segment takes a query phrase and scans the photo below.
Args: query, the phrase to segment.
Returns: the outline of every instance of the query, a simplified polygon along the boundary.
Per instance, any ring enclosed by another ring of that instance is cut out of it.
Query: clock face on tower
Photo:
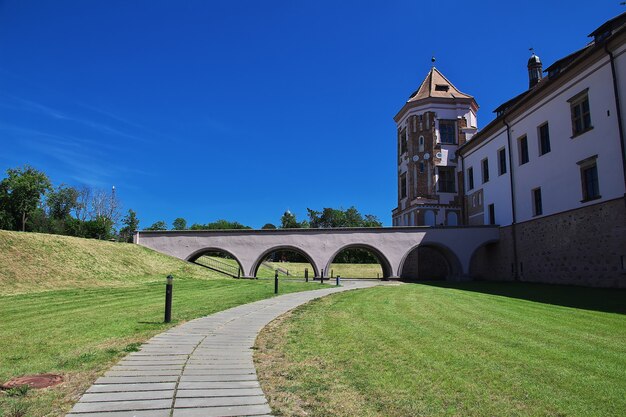
[[[419,156],[418,155],[414,155],[412,159],[415,163],[416,162],[419,160]]]
[[[427,160],[431,159],[430,158],[430,154],[429,153],[425,153],[424,155],[424,159]]]

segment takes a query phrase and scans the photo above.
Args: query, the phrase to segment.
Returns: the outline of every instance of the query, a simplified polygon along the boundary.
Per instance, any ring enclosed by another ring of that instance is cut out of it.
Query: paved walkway
[[[271,410],[257,380],[252,348],[259,331],[273,319],[296,307],[313,299],[336,292],[379,285],[378,281],[344,281],[342,287],[327,287],[322,289],[284,295],[240,306],[182,324],[154,337],[142,346],[140,351],[128,355],[90,387],[66,417],[219,417],[242,416],[270,416]]]

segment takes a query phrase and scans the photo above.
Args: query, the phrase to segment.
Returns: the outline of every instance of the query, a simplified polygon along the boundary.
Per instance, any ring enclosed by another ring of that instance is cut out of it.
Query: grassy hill
[[[134,244],[102,241],[55,235],[4,231],[0,230],[0,294],[28,293],[55,289],[86,288],[128,285],[159,280],[163,280],[166,275],[172,273],[175,277],[182,275],[191,278],[216,278],[222,276],[203,268],[193,265]]]
[[[59,417],[64,415],[98,376],[142,342],[176,324],[242,304],[273,296],[273,282],[269,280],[237,280],[136,245],[51,235],[0,231],[0,353],[0,384],[14,377],[42,373],[61,374],[65,380],[63,384],[44,390],[32,390],[22,396],[0,391],[0,417]],[[171,324],[163,324],[165,277],[170,273],[175,275],[172,320]],[[285,282],[280,285],[280,293],[320,288],[313,283]]]

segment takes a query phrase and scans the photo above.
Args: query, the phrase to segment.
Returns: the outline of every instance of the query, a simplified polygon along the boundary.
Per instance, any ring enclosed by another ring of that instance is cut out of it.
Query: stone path
[[[220,417],[243,416],[270,416],[271,410],[257,380],[252,348],[259,331],[273,319],[296,307],[313,299],[336,292],[379,285],[378,281],[344,281],[342,287],[326,287],[322,289],[284,295],[240,306],[182,324],[156,336],[143,345],[139,351],[128,355],[89,388],[66,417]]]

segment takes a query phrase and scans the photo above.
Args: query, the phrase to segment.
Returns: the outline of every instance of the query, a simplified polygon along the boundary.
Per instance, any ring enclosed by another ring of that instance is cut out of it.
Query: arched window
[[[435,213],[431,210],[427,210],[426,212],[425,210],[424,221],[425,225],[430,226],[434,226],[435,224]]]
[[[457,226],[458,224],[458,217],[456,212],[452,212],[452,211],[447,213],[447,225],[450,226]]]
[[[418,140],[418,151],[420,152],[424,152],[424,137],[422,136],[420,136]]]

